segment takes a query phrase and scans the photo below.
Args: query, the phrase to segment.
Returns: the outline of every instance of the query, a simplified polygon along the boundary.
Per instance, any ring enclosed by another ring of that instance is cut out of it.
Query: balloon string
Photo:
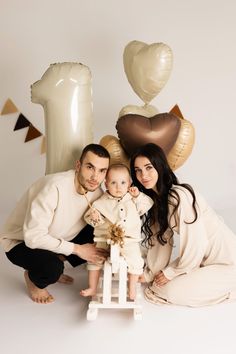
[[[92,209],[92,206],[86,195],[86,193],[85,189],[78,181],[77,176],[76,178],[77,174],[77,170],[75,173],[75,181],[76,191],[78,191],[78,189],[79,185],[81,189],[83,194],[86,199],[87,203],[90,209],[91,207]]]
[[[85,197],[89,207],[90,207],[91,210],[92,208],[92,206],[86,195],[85,190],[81,185],[82,189],[82,190],[84,197]]]

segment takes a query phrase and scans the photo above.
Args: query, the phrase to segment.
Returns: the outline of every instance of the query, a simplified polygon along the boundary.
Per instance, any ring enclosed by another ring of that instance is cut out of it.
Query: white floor
[[[164,353],[169,354],[173,353],[184,354],[206,353],[236,354],[236,303],[224,304],[196,309],[190,308],[164,305],[158,306],[147,303],[143,298],[143,321],[134,321],[130,310],[121,311],[109,310],[100,310],[97,320],[93,322],[86,321],[87,300],[80,297],[79,291],[86,283],[86,273],[84,267],[75,269],[68,268],[67,273],[75,277],[74,285],[67,285],[57,284],[50,287],[50,291],[56,298],[55,303],[47,305],[39,305],[32,302],[27,295],[23,280],[23,271],[9,263],[1,249],[0,252],[1,261],[0,274],[0,352],[4,354],[55,354],[89,353],[104,354],[128,353],[132,354],[151,353],[155,354]],[[236,209],[222,213],[228,223],[236,232]]]

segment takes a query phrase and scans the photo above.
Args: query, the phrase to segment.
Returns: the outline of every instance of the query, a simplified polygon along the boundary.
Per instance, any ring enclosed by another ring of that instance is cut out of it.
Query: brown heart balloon
[[[126,152],[131,155],[136,148],[141,145],[152,142],[160,146],[164,151],[166,155],[168,154],[171,149],[174,145],[178,136],[181,124],[180,119],[175,115],[171,113],[161,113],[149,118],[144,116],[135,114],[127,114],[119,118],[116,124],[117,131],[121,144]]]

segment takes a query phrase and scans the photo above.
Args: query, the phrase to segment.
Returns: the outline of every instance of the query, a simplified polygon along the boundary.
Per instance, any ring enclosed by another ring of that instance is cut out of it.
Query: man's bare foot
[[[27,288],[30,296],[33,301],[37,303],[44,304],[52,303],[54,300],[53,296],[45,289],[41,289],[37,287],[33,284],[29,278],[28,273],[28,271],[25,271],[24,274],[26,285]]]
[[[73,278],[65,274],[62,274],[58,280],[59,283],[68,284],[72,284],[74,280]]]
[[[80,295],[81,295],[85,297],[92,296],[96,295],[96,289],[88,288],[89,289],[85,289],[80,291]]]

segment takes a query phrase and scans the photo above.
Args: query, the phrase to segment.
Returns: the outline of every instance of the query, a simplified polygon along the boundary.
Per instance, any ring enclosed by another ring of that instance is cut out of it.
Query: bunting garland
[[[174,114],[180,118],[184,119],[182,112],[180,110],[178,105],[176,105],[171,109],[170,113]]]
[[[43,135],[38,129],[34,127],[32,123],[20,112],[20,113],[17,119],[14,129],[13,128],[14,131],[19,130],[24,128],[28,128],[28,130],[24,141],[25,143],[32,140],[37,138]],[[11,99],[7,99],[0,114],[1,115],[6,115],[18,112],[20,111],[18,109]],[[43,138],[41,145],[41,154],[44,154],[46,151],[46,140],[44,135]]]
[[[30,122],[30,124],[25,140],[25,142],[27,142],[36,138],[42,135],[41,131],[40,133]]]
[[[30,123],[31,124],[27,118],[22,114],[20,112],[20,114],[15,125],[14,130],[14,131],[22,129],[26,127],[29,127]]]
[[[18,110],[14,103],[13,103],[11,99],[8,99],[5,103],[3,108],[1,112],[1,115],[9,114],[18,112]]]

